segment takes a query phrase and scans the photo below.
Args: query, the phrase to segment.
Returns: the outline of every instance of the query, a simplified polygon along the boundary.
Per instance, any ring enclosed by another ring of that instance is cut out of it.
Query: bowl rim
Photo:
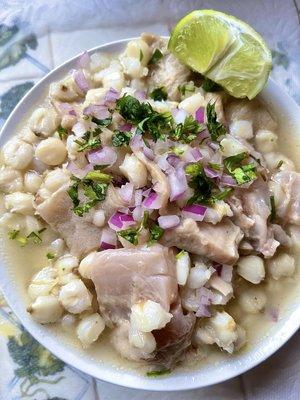
[[[288,341],[300,326],[300,306],[288,317],[280,331],[280,340],[259,354],[252,362],[241,365],[241,362],[237,369],[233,368],[229,371],[220,371],[217,375],[204,382],[200,381],[194,377],[188,379],[189,372],[197,373],[198,372],[194,369],[186,373],[187,376],[180,380],[180,376],[173,376],[171,380],[169,375],[155,379],[143,377],[137,374],[131,376],[121,369],[110,371],[104,364],[101,371],[97,369],[95,370],[92,364],[88,366],[88,361],[80,359],[80,354],[76,355],[76,351],[73,352],[64,346],[64,342],[60,343],[54,338],[41,334],[38,328],[38,324],[29,319],[24,311],[24,307],[18,306],[20,299],[14,292],[10,290],[10,283],[11,275],[7,272],[8,268],[5,265],[5,261],[1,257],[0,262],[1,277],[0,284],[3,295],[9,306],[25,328],[37,341],[57,357],[68,365],[77,369],[97,379],[124,387],[143,390],[160,391],[180,391],[201,388],[220,383],[238,376],[253,368],[271,356]],[[50,71],[28,91],[25,95],[18,103],[5,122],[0,132],[0,139],[2,143],[6,135],[8,127],[17,125],[14,119],[19,110],[28,102],[30,102],[31,96],[46,83],[54,75],[58,73],[69,65],[71,68],[82,52],[66,61]],[[131,40],[139,39],[136,37],[132,37],[106,43],[87,50],[89,54],[125,44]],[[278,92],[289,102],[300,111],[300,108],[294,100],[279,85],[269,78],[268,85],[274,92]]]

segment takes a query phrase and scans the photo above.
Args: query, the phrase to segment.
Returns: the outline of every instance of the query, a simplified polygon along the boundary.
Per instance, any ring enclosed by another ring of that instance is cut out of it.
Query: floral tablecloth
[[[300,104],[300,4],[299,0],[218,0],[205,1],[187,0],[183,1],[160,0],[136,1],[122,0],[0,0],[0,125],[2,125],[18,102],[29,89],[50,70],[72,56],[88,48],[110,41],[137,35],[142,31],[149,31],[159,34],[167,34],[175,21],[187,12],[196,8],[212,8],[231,13],[251,24],[265,37],[273,52],[273,64],[272,77]],[[192,400],[196,399],[219,400],[300,400],[300,340],[297,334],[273,357],[253,370],[225,383],[203,389],[174,393],[145,392],[123,388],[95,380],[56,359],[26,332],[7,305],[0,293],[0,400],[26,399],[41,400],[47,399],[58,400],[120,400],[158,399],[163,400]]]

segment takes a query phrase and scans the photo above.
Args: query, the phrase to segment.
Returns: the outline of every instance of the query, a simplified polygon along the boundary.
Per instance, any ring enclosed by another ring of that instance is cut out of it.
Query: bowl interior
[[[128,387],[161,391],[172,390],[183,390],[202,387],[220,382],[238,375],[253,367],[268,357],[287,341],[300,325],[300,291],[286,306],[282,317],[277,324],[270,328],[269,334],[264,337],[254,346],[246,351],[231,358],[227,357],[216,365],[212,364],[204,365],[196,369],[184,370],[180,369],[169,375],[164,376],[158,379],[150,379],[138,374],[135,370],[92,358],[77,347],[67,341],[58,339],[57,334],[47,327],[35,323],[26,313],[25,294],[25,282],[21,285],[17,283],[18,272],[17,266],[9,265],[7,259],[4,255],[0,261],[1,283],[3,292],[9,304],[27,330],[43,345],[62,360],[84,372],[102,380]],[[283,146],[295,145],[300,132],[300,116],[299,109],[295,102],[277,86],[271,79],[260,96],[280,121],[282,134],[281,142]],[[45,95],[50,83],[59,79],[75,65],[75,57],[51,72],[35,86],[30,91],[20,102],[3,127],[0,138],[0,145],[4,144],[10,137],[14,135],[19,124],[35,105],[39,104]],[[89,54],[100,50],[109,53],[120,52],[129,39],[90,49]]]

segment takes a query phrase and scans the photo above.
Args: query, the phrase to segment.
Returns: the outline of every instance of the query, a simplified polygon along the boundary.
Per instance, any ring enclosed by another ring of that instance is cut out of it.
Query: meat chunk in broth
[[[159,245],[148,247],[139,247],[128,249],[123,248],[111,250],[106,250],[96,254],[91,261],[91,277],[96,289],[100,310],[107,319],[115,323],[128,319],[131,306],[141,300],[151,300],[160,304],[168,312],[171,304],[177,299],[177,284],[174,257],[171,250]]]
[[[172,54],[168,54],[163,58],[162,58],[151,72],[148,82],[149,86],[151,90],[160,87],[165,87],[168,94],[168,98],[171,100],[178,101],[180,97],[178,87],[187,81],[190,74],[190,70],[185,66],[178,61]]]
[[[243,236],[242,230],[228,219],[225,219],[221,222],[215,225],[209,223],[201,222],[197,224],[194,220],[187,218],[177,227],[175,229],[165,232],[162,240],[165,246],[174,246],[198,255],[204,256],[214,261],[226,264],[233,264],[238,258],[238,246]]]
[[[289,223],[296,225],[300,225],[300,173],[292,171],[280,171],[272,177],[271,189],[274,194],[275,202],[276,213],[284,222]]]
[[[92,251],[99,247],[99,239],[101,235],[101,229],[100,229],[86,220],[86,218],[76,216],[73,211],[73,204],[70,197],[66,191],[56,191],[50,198],[46,200],[37,207],[37,212],[51,227],[54,231],[58,232],[65,241],[70,250],[71,254],[79,257]]]
[[[154,332],[154,336],[157,344],[157,351],[155,359],[156,362],[163,365],[164,367],[168,368],[175,364],[179,360],[183,353],[191,344],[191,340],[194,327],[196,320],[195,314],[193,313],[184,314],[181,306],[180,299],[171,307],[170,313],[172,313],[173,317],[169,323],[161,330]]]
[[[250,239],[250,242],[256,251],[260,252],[266,257],[272,257],[279,245],[278,241],[274,239],[274,230],[268,225],[268,220],[271,213],[270,198],[270,193],[267,184],[261,180],[257,180],[251,187],[249,190],[240,190],[240,193],[236,195],[236,197],[230,201],[234,215],[234,222],[243,229],[246,238]]]

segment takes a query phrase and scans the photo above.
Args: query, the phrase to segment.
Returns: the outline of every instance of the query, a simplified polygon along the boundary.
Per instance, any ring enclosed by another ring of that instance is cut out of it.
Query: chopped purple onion
[[[67,168],[73,175],[79,179],[83,179],[86,175],[86,174],[92,170],[93,170],[93,166],[91,164],[87,164],[84,168],[81,168],[77,167],[72,161],[68,163]]]
[[[72,131],[76,137],[82,137],[87,131],[87,129],[85,125],[82,121],[78,121],[72,128]]]
[[[121,132],[130,132],[133,126],[131,123],[125,123],[121,125],[120,125],[118,129]]]
[[[142,204],[145,208],[150,209],[159,209],[161,206],[161,200],[159,196],[156,192],[152,191],[146,198],[143,202]]]
[[[105,119],[110,117],[110,113],[107,107],[107,106],[100,104],[92,104],[83,109],[83,114],[85,115],[92,116],[100,120]]]
[[[85,69],[89,68],[90,64],[90,57],[86,50],[79,56],[79,57],[76,64],[78,69],[82,68]]]
[[[104,146],[102,149],[94,150],[90,151],[87,156],[88,160],[91,164],[98,165],[112,165],[116,162],[117,158],[117,154],[115,150],[108,146]]]
[[[145,208],[140,205],[136,206],[138,207],[135,207],[132,213],[132,215],[135,221],[139,222],[140,221],[143,219],[144,211],[145,213]]]
[[[204,107],[200,107],[196,110],[195,115],[195,119],[200,123],[204,123],[205,115],[205,109]]]
[[[60,103],[58,106],[59,109],[62,114],[66,114],[75,116],[77,115],[76,112],[72,106],[68,103]]]
[[[119,100],[120,94],[117,90],[116,90],[112,88],[111,87],[105,95],[104,98],[104,104],[110,107],[111,103],[115,103],[118,98]]]
[[[160,216],[158,219],[158,223],[161,228],[166,229],[170,229],[175,227],[179,225],[180,223],[180,218],[176,215],[167,215],[163,216]]]
[[[135,189],[134,196],[134,202],[135,206],[140,206],[142,203],[143,198],[142,191],[141,189],[137,189],[136,191]]]
[[[232,279],[233,271],[233,267],[229,265],[223,265],[221,272],[221,278],[226,282],[231,283]]]
[[[152,149],[145,145],[143,147],[143,153],[149,160],[153,161],[155,159],[155,155]]]
[[[175,108],[171,110],[171,112],[173,116],[174,120],[176,123],[177,124],[184,123],[185,120],[188,115],[188,114],[185,110],[181,109],[180,109]]]
[[[191,204],[193,205],[189,205],[182,208],[182,213],[185,217],[190,218],[191,218],[196,221],[203,221],[205,214],[207,210],[207,207],[201,205],[195,204]]]
[[[115,249],[117,245],[117,238],[115,232],[111,229],[107,227],[103,228],[100,241],[100,248],[104,250],[111,249]]]
[[[135,222],[132,216],[131,215],[123,214],[125,213],[116,212],[116,213],[112,215],[108,221],[108,224],[110,228],[116,231],[119,230],[125,229],[130,226],[135,224]]]
[[[184,161],[188,163],[191,162],[197,162],[203,159],[203,156],[198,148],[196,148],[188,147],[188,148],[185,152],[183,156]]]
[[[219,171],[213,169],[209,167],[204,167],[204,171],[206,176],[209,178],[219,178],[222,173],[223,172]]]
[[[187,180],[186,177],[185,172],[182,166],[180,166],[175,169],[171,169],[167,171],[168,175],[168,179],[170,186],[170,201],[174,201],[180,198],[185,192],[188,188]]]
[[[118,189],[120,197],[128,204],[132,202],[133,195],[134,189],[134,188],[133,184],[128,182],[124,185],[120,186],[122,187]]]
[[[75,82],[80,90],[85,93],[89,90],[89,85],[87,80],[83,72],[84,71],[78,70],[77,69],[74,73],[74,78]]]
[[[146,92],[141,90],[137,90],[134,92],[134,96],[137,100],[142,101],[146,99]]]

